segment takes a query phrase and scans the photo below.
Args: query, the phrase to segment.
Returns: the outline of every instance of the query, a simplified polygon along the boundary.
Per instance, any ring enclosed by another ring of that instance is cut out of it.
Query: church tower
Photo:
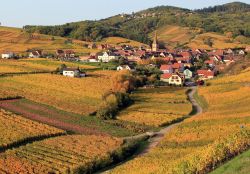
[[[153,42],[152,47],[152,51],[157,52],[159,48],[158,42],[157,39],[157,31],[155,31],[154,41]]]

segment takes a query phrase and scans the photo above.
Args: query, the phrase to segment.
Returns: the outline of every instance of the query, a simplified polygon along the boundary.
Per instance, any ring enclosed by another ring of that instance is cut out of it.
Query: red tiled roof
[[[210,59],[211,60],[206,60],[205,63],[208,64],[214,64],[214,60]]]
[[[172,67],[172,65],[161,65],[160,70],[170,70]]]
[[[197,71],[198,75],[204,75],[206,77],[210,76],[214,76],[214,72],[209,70],[199,70]]]
[[[163,74],[162,73],[161,78],[165,79],[169,79],[172,75],[171,73],[165,73],[167,74]]]
[[[175,69],[177,69],[181,68],[183,64],[181,63],[174,63],[172,67]]]
[[[192,57],[191,56],[191,53],[189,52],[182,52],[180,53],[183,57],[188,58]]]

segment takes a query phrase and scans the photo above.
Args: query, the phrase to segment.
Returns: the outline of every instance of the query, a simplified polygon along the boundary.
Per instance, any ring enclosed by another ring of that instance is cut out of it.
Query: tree
[[[203,40],[204,44],[209,45],[207,46],[213,47],[213,45],[214,43],[212,38],[210,37],[208,37]]]

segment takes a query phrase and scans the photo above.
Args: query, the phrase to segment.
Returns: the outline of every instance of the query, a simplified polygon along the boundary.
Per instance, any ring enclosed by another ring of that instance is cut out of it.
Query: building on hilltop
[[[157,38],[157,30],[155,33],[154,40],[152,46],[152,51],[157,52],[159,50],[159,46]]]

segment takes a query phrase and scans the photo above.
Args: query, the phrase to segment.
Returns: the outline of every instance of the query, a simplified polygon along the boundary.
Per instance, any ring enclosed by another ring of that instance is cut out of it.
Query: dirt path
[[[175,127],[179,125],[182,121],[181,122],[173,124],[160,130],[160,131],[153,134],[152,138],[149,139],[149,143],[148,147],[143,150],[138,156],[142,156],[148,153],[155,147],[159,144],[166,134]],[[193,108],[195,111],[195,113],[191,116],[195,116],[198,115],[202,113],[202,109],[194,98],[195,97],[193,97],[196,91],[197,91],[197,87],[192,87],[190,92],[187,94],[188,96],[189,101],[192,103]]]
[[[142,151],[134,156],[135,157],[139,157],[147,154],[159,144],[167,133],[168,133],[175,127],[182,123],[183,121],[178,122],[180,123],[176,123],[166,127],[162,129],[158,132],[154,133],[155,132],[150,132],[134,136],[130,137],[124,138],[125,140],[136,139],[137,139],[146,135],[148,135],[152,138],[149,138],[149,145]],[[191,116],[196,116],[202,113],[203,111],[199,104],[197,102],[194,98],[194,95],[197,90],[197,87],[190,87],[191,91],[187,94],[189,100],[192,104],[194,112],[193,115],[189,115]],[[111,169],[107,170],[103,173],[109,173]]]
[[[100,132],[100,131],[93,128],[90,128],[71,123],[65,122],[66,121],[62,121],[58,118],[64,119],[68,119],[68,117],[55,112],[52,110],[50,111],[49,109],[42,106],[35,105],[29,105],[28,110],[26,104],[24,104],[20,106],[16,106],[12,103],[14,103],[20,99],[15,99],[17,100],[8,100],[0,101],[0,107],[9,111],[19,114],[28,119],[43,123],[52,126],[57,127],[57,128],[72,132],[77,133],[88,135],[107,135],[104,133]],[[44,111],[48,112],[46,114],[51,117],[46,117],[43,115],[38,113]],[[33,112],[33,110],[37,111],[38,112]]]

